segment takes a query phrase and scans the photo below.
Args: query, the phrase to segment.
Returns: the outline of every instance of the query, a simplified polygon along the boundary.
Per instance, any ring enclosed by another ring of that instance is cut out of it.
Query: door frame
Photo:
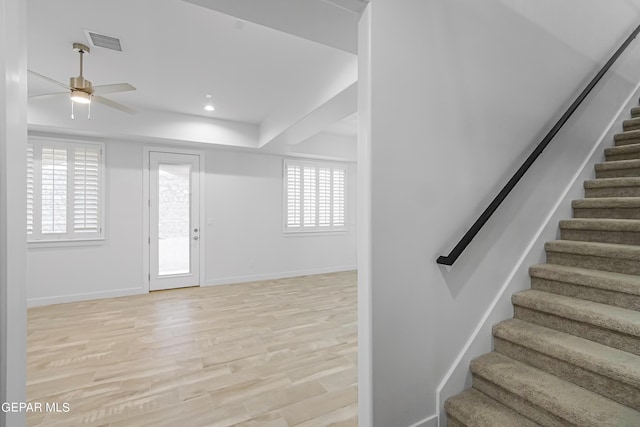
[[[150,152],[158,152],[170,154],[176,154],[195,155],[199,156],[199,171],[200,187],[199,196],[200,233],[199,238],[200,242],[199,253],[199,286],[205,285],[205,277],[206,226],[205,207],[206,203],[205,196],[206,194],[205,151],[177,147],[155,146],[144,146],[143,151],[143,195],[142,199],[143,215],[142,231],[143,255],[142,271],[143,289],[150,293],[150,201]]]

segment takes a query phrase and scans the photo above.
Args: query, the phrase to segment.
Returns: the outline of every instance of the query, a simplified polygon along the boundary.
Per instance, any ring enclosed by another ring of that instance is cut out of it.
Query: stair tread
[[[495,352],[475,358],[471,363],[471,372],[489,381],[547,411],[565,420],[572,425],[607,427],[625,427],[638,426],[640,422],[640,412],[564,380]]]
[[[542,279],[552,280],[561,282],[614,291],[635,295],[640,295],[640,278],[639,276],[574,267],[554,264],[539,264],[530,267],[529,272],[530,276]]]
[[[590,180],[584,181],[584,189],[602,188],[623,187],[635,187],[640,186],[640,177],[616,177],[614,178],[601,178]]]
[[[632,219],[620,219],[598,218],[573,218],[575,219],[563,220],[560,221],[560,229],[586,230],[611,231],[640,232],[640,220]]]
[[[614,306],[547,292],[530,289],[512,294],[512,304],[580,322],[587,323],[640,338],[640,312]]]
[[[589,198],[574,200],[572,202],[572,208],[622,208],[640,208],[640,197],[605,197],[601,198]]]
[[[601,163],[595,164],[595,171],[603,171],[624,169],[639,168],[640,166],[640,159],[633,159],[629,160],[618,160],[608,161]]]
[[[640,138],[640,130],[633,130],[629,131],[625,131],[614,135],[614,141],[618,141],[632,139]]]
[[[640,124],[640,117],[634,117],[636,118],[626,119],[623,122],[623,124],[631,124],[635,123]]]
[[[640,387],[640,356],[617,349],[579,337],[514,318],[499,323],[493,327],[493,335],[519,345],[596,373],[635,387]]]
[[[482,427],[511,427],[515,426],[524,427],[534,427],[539,425],[537,424],[481,392],[474,389],[468,389],[459,394],[448,399],[445,403],[445,407],[446,411],[467,426]]]
[[[545,243],[545,250],[549,252],[559,252],[570,253],[578,255],[595,256],[600,257],[615,258],[627,260],[640,260],[640,246],[611,243],[592,242],[563,240],[556,240]]]
[[[640,152],[640,144],[630,144],[628,145],[612,147],[605,148],[605,155],[616,155],[633,153]]]

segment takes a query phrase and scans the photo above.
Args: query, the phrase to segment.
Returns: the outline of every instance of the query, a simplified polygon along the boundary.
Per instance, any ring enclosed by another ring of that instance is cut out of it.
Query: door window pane
[[[190,273],[190,178],[191,166],[187,164],[159,164],[158,175],[159,228],[158,232],[159,264],[159,275],[161,276]]]

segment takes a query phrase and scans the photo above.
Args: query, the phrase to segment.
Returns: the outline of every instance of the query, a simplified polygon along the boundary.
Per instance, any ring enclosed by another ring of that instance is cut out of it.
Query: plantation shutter
[[[316,169],[313,167],[303,167],[303,227],[316,227],[316,201],[317,197],[316,188]]]
[[[41,229],[42,234],[66,233],[67,229],[67,197],[68,189],[67,148],[42,147],[41,158]]]
[[[102,144],[94,143],[81,143],[42,139],[35,139],[29,142],[27,149],[27,233],[29,241],[73,240],[102,239],[102,179],[103,169]]]
[[[284,204],[285,210],[285,231],[334,231],[346,229],[346,217],[345,208],[346,192],[345,188],[346,178],[346,169],[342,166],[290,160],[285,160],[284,186],[285,200]]]
[[[79,233],[95,233],[99,232],[99,186],[100,173],[99,169],[100,163],[100,156],[99,147],[95,147],[79,148],[75,148],[74,173],[74,207],[73,211],[74,223],[74,232]]]
[[[27,224],[27,233],[29,236],[33,235],[34,229],[34,185],[35,187],[34,178],[34,149],[32,144],[28,144],[27,147],[27,210],[26,214]]]
[[[301,167],[296,165],[286,165],[286,184],[287,182],[286,192],[287,196],[286,207],[287,212],[286,217],[286,226],[289,227],[296,228],[301,226]]]
[[[333,171],[333,183],[332,187],[333,195],[333,201],[332,205],[333,209],[332,216],[332,225],[335,227],[346,227],[345,214],[345,169],[337,169]]]
[[[318,173],[318,199],[319,205],[318,214],[318,225],[322,227],[326,227],[331,225],[331,170],[327,168],[319,168]]]

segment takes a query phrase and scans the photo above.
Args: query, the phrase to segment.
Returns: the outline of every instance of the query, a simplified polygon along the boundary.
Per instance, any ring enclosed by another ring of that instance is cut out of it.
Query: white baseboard
[[[29,298],[27,302],[27,307],[33,307],[56,304],[117,297],[136,295],[148,293],[147,288],[138,287],[136,288],[130,288],[106,291],[92,292],[48,297],[34,298]],[[356,270],[357,268],[354,264],[353,266],[331,267],[302,270],[254,275],[229,277],[225,278],[207,281],[203,286],[210,286],[266,280],[271,280],[294,277]]]
[[[410,427],[437,427],[438,425],[438,418],[437,414],[435,414],[409,426]]]
[[[239,276],[233,276],[206,281],[204,286],[211,286],[250,282],[266,280],[272,280],[295,277],[320,274],[349,271],[358,270],[356,265],[351,266],[327,267],[293,271],[269,273],[253,275]]]
[[[107,291],[94,292],[86,293],[65,295],[52,297],[30,298],[27,301],[27,307],[33,307],[73,302],[78,302],[82,301],[127,296],[143,294],[148,293],[147,289],[143,289],[141,286],[136,288],[130,288]]]

